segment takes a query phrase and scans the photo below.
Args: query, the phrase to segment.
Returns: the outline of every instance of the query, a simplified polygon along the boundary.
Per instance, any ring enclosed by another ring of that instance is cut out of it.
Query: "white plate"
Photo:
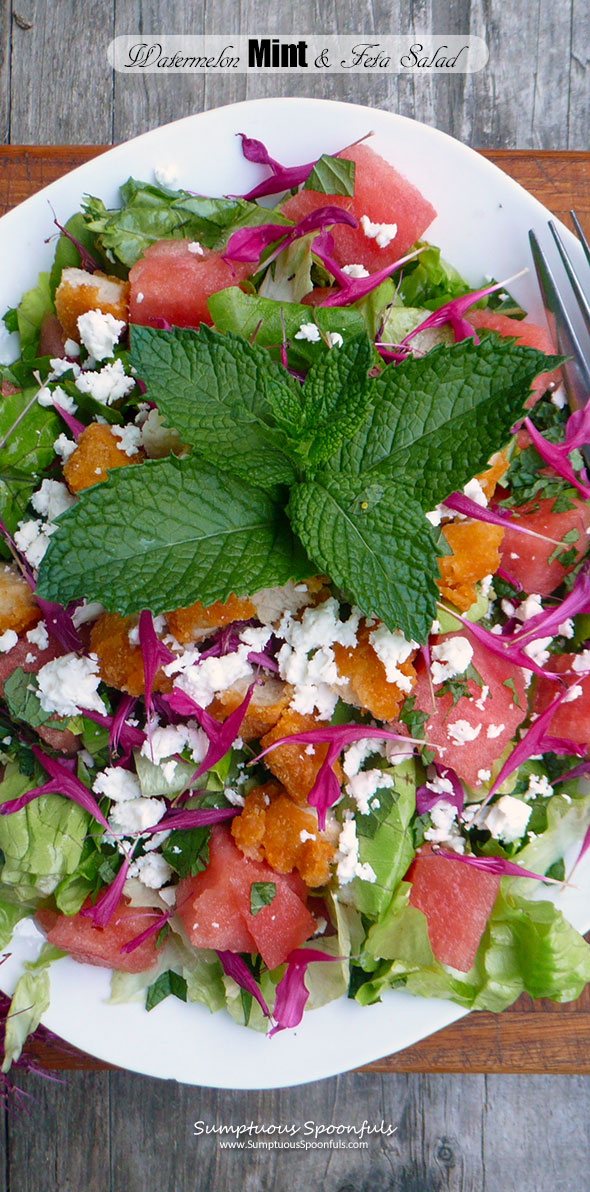
[[[264,140],[271,154],[286,164],[296,164],[339,149],[374,130],[371,145],[421,189],[439,212],[427,235],[471,283],[478,284],[488,274],[505,279],[531,263],[527,235],[530,226],[543,233],[548,211],[491,163],[441,132],[402,117],[345,103],[290,98],[246,102],[190,117],[148,133],[87,163],[34,196],[0,220],[0,252],[3,261],[0,310],[17,303],[23,291],[34,284],[40,269],[50,267],[54,247],[43,242],[54,230],[50,202],[62,223],[77,209],[84,193],[99,195],[109,207],[117,204],[117,187],[130,175],[151,180],[155,166],[175,166],[181,186],[206,194],[244,193],[267,173],[242,159],[238,131]],[[299,1029],[268,1038],[237,1026],[227,1015],[168,999],[148,1015],[141,1005],[106,1006],[110,974],[65,959],[51,967],[52,998],[43,1022],[64,1039],[102,1059],[145,1074],[213,1087],[270,1088],[291,1085],[330,1076],[406,1047],[463,1015],[455,1004],[391,992],[380,1005],[364,1008],[345,999],[307,1015]],[[560,904],[579,931],[589,928],[590,863],[576,871],[578,889],[568,891]],[[23,962],[36,944],[17,931],[12,958],[0,967],[0,987],[11,993]],[[535,322],[544,320],[533,269],[510,288]]]

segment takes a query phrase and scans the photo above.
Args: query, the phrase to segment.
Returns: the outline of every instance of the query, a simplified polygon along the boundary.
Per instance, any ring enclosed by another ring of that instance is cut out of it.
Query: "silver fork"
[[[590,399],[590,271],[585,285],[581,280],[554,222],[550,220],[548,224],[564,268],[567,280],[559,278],[546,253],[542,248],[534,231],[529,232],[530,245],[544,304],[559,352],[569,358],[562,367],[563,381],[569,404],[572,411],[582,408]],[[590,247],[575,212],[569,211],[572,222],[590,270]],[[590,452],[587,447],[583,453],[589,463]]]

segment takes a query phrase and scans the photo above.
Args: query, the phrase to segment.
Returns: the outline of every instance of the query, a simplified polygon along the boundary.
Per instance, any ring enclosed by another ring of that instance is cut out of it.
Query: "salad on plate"
[[[0,566],[0,947],[32,921],[45,941],[18,981],[6,1027],[5,1068],[49,1005],[51,966],[63,956],[112,970],[111,1000],[143,999],[148,1012],[168,997],[200,1002],[269,1035],[299,1025],[304,1012],[343,996],[369,1006],[391,989],[451,1000],[468,1009],[502,1010],[520,994],[572,1001],[590,978],[590,948],[553,901],[590,842],[589,745],[590,701],[590,485],[581,448],[590,441],[590,408],[569,414],[547,330],[528,322],[505,279],[486,278],[475,292],[426,237],[436,212],[426,197],[363,141],[298,167],[283,167],[259,140],[242,135],[243,156],[261,166],[261,182],[245,196],[207,197],[179,188],[170,176],[124,182],[114,210],[92,195],[58,229],[53,266],[3,319],[19,336],[20,356],[0,369],[0,506],[3,560]]]

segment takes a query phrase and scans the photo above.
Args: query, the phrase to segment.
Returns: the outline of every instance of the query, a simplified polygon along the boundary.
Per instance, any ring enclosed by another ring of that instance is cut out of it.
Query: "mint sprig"
[[[84,595],[124,615],[145,607],[158,612],[200,601],[206,604],[325,571],[363,612],[419,641],[426,639],[436,608],[437,542],[424,513],[486,466],[491,453],[504,443],[537,374],[553,366],[553,359],[504,339],[437,347],[428,356],[385,367],[377,378],[369,375],[374,350],[363,335],[330,350],[309,370],[303,386],[259,348],[236,336],[201,327],[199,331],[132,329],[132,361],[163,416],[193,450],[189,457],[155,461],[113,472],[107,482],[83,493],[78,503],[61,518],[41,566],[37,592],[44,598],[64,603]]]

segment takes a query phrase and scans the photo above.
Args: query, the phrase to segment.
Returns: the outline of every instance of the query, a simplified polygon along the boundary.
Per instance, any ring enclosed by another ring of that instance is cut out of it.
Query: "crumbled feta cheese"
[[[419,648],[416,642],[407,640],[401,631],[390,631],[385,625],[381,624],[371,632],[368,639],[379,659],[385,667],[387,681],[395,685],[403,692],[409,694],[412,689],[412,680],[410,676],[404,674],[398,667],[408,659],[411,653]]]
[[[317,835],[314,833],[310,833],[303,829],[299,834],[299,838],[302,843],[304,843],[309,840],[313,841],[317,839]]]
[[[132,863],[129,869],[129,876],[139,878],[143,885],[150,889],[159,889],[171,880],[172,869],[163,856],[153,852],[149,852],[145,855],[140,857]]]
[[[179,189],[179,179],[178,166],[172,163],[165,165],[159,165],[154,168],[154,177],[157,185],[166,189],[170,189],[175,190]]]
[[[295,334],[294,338],[297,340],[304,340],[312,343],[319,342],[321,338],[319,329],[315,323],[311,322],[301,323],[299,330]]]
[[[488,501],[480,482],[477,478],[473,478],[464,486],[463,491],[464,495],[483,508],[487,507]]]
[[[64,483],[44,478],[40,488],[31,495],[31,503],[36,512],[51,522],[73,505],[76,499],[69,491]]]
[[[140,429],[132,425],[125,425],[123,426],[113,426],[112,431],[113,435],[120,440],[117,444],[117,448],[129,457],[138,454],[142,441],[142,437]]]
[[[181,441],[177,431],[165,425],[163,420],[156,409],[152,409],[142,421],[141,428],[141,443],[149,458],[162,458],[179,449],[181,445]]]
[[[104,795],[116,802],[125,802],[131,799],[135,799],[141,797],[141,789],[139,781],[136,775],[120,766],[111,766],[98,773],[93,784],[93,791],[99,795]]]
[[[37,399],[39,405],[49,408],[56,404],[66,413],[74,415],[77,407],[72,397],[66,393],[61,386],[55,386],[52,392],[46,385],[39,390]]]
[[[379,789],[389,788],[393,786],[393,779],[391,775],[377,769],[373,769],[360,772],[350,778],[346,784],[346,791],[355,801],[360,814],[367,815],[370,811],[370,801]]]
[[[585,649],[578,655],[576,655],[572,662],[571,667],[572,670],[577,673],[583,673],[590,672],[590,649]]]
[[[426,781],[426,786],[433,794],[453,794],[454,789],[451,780],[447,778],[443,775],[439,775],[435,773]],[[430,769],[434,770],[434,766]]]
[[[427,519],[433,527],[438,527],[441,523],[443,512],[442,507],[439,505],[434,509],[425,513]]]
[[[348,648],[354,646],[361,614],[359,610],[353,609],[348,620],[344,622],[339,619],[339,607],[337,601],[331,598],[316,607],[306,608],[300,620],[295,620],[289,611],[283,615],[276,634],[285,640],[277,656],[280,677],[295,688],[290,707],[303,714],[311,713],[316,709],[320,719],[330,719],[338,700],[338,687],[347,682],[338,674],[333,647],[336,642]]]
[[[530,594],[518,606],[516,610],[516,617],[520,622],[524,623],[530,620],[544,611],[540,596],[536,594]]]
[[[351,812],[345,812],[344,821],[338,839],[338,848],[336,856],[337,864],[337,877],[340,885],[348,884],[355,876],[372,883],[376,881],[376,874],[368,863],[362,864],[359,860],[359,843],[356,832],[356,824]]]
[[[523,646],[523,651],[529,658],[541,667],[548,661],[550,654],[548,647],[553,640],[552,636],[538,638]]]
[[[74,716],[82,709],[91,709],[101,713],[105,713],[105,707],[97,692],[100,677],[96,655],[80,657],[73,653],[68,653],[45,664],[38,673],[38,685],[39,697],[43,710],[63,716]]]
[[[345,751],[342,760],[342,768],[347,778],[351,778],[359,772],[364,761],[376,753],[380,752],[381,746],[381,742],[370,738],[365,738],[352,743]]]
[[[18,635],[13,629],[6,629],[0,636],[0,653],[7,653],[12,650],[18,641]]]
[[[341,272],[354,279],[360,279],[369,276],[369,271],[362,265],[353,263],[344,266]]]
[[[14,540],[18,548],[25,557],[32,568],[38,568],[47,548],[51,534],[55,532],[57,526],[51,523],[43,524],[39,518],[20,522],[18,530],[14,533]]]
[[[532,774],[529,777],[529,782],[527,791],[524,797],[527,798],[539,795],[543,797],[552,797],[554,790],[545,774],[540,775]]]
[[[35,655],[31,652],[29,652],[25,657],[25,664],[32,664],[36,662],[36,655]]]
[[[165,800],[156,798],[140,797],[133,799],[129,799],[116,803],[112,809],[108,818],[109,826],[117,833],[128,835],[148,829],[156,825],[162,818],[167,810]]]
[[[316,755],[315,754],[315,746],[311,744],[307,744],[309,745],[305,746],[304,751],[307,755],[312,756]]]
[[[481,730],[481,724],[474,726],[464,719],[460,719],[452,724],[448,724],[448,736],[456,746],[462,746],[474,740],[478,737]]]
[[[503,840],[506,844],[514,842],[522,838],[525,833],[532,809],[521,800],[509,795],[502,795],[499,800],[488,807],[483,816],[478,817],[478,823],[490,831],[493,838]]]
[[[180,754],[188,746],[191,751],[192,760],[198,764],[204,758],[208,748],[208,740],[204,731],[190,723],[186,724],[159,726],[151,730],[151,749],[150,742],[146,740],[141,747],[141,754],[158,764],[176,754]]]
[[[484,577],[480,582],[480,589],[481,595],[485,598],[489,597],[491,590],[492,592],[493,579],[493,575],[494,574],[490,573]]]
[[[258,619],[265,624],[272,625],[278,622],[286,611],[295,614],[310,603],[312,597],[306,584],[295,585],[291,580],[285,586],[262,589],[252,595],[251,600],[255,608]]]
[[[565,637],[566,639],[570,639],[574,636],[575,630],[574,622],[572,618],[568,618],[559,625],[557,631],[558,635]]]
[[[567,398],[564,390],[561,385],[551,396],[550,400],[555,407],[562,410],[567,404]]]
[[[343,336],[337,332],[327,332],[325,338],[329,349],[335,348],[339,348],[343,346]]]
[[[72,612],[72,619],[75,627],[78,628],[83,624],[95,620],[105,612],[105,608],[101,603],[96,601],[88,602],[85,600]]]
[[[476,700],[475,705],[478,710],[484,711],[486,701],[490,695],[490,690],[488,685],[484,684],[482,688],[480,697]]]
[[[187,246],[189,252],[192,254],[201,256],[204,255],[204,250],[201,244],[197,241],[190,241]]]
[[[26,632],[26,638],[31,644],[36,645],[42,650],[46,649],[49,644],[49,635],[44,621],[39,621],[34,627]]]
[[[122,361],[118,359],[111,363],[107,363],[98,372],[90,371],[83,371],[75,382],[76,387],[81,393],[88,394],[95,400],[101,404],[107,406],[112,404],[128,394],[135,387],[135,381],[126,375]]]
[[[464,673],[472,661],[473,655],[473,649],[467,637],[460,635],[448,639],[433,646],[431,651],[432,657],[431,672],[434,684],[438,684]]]
[[[51,369],[50,380],[58,378],[69,372],[75,377],[80,373],[80,366],[75,362],[61,358],[50,358],[50,367]]]
[[[488,783],[491,777],[491,772],[489,769],[485,769],[481,768],[477,773],[478,783]]]
[[[444,845],[459,853],[464,853],[465,843],[457,824],[457,807],[445,800],[440,800],[431,809],[429,813],[432,826],[426,829],[423,837],[430,842]]]
[[[68,357],[78,357],[80,354],[80,345],[74,340],[70,338],[66,338],[64,345],[65,352]]]
[[[137,304],[141,304],[144,300],[144,296],[143,292],[139,291],[136,296],[136,300]]]
[[[583,688],[580,684],[576,684],[569,689],[568,693],[564,698],[562,702],[565,703],[573,702],[582,696],[583,692]]]
[[[100,361],[113,355],[113,350],[125,326],[125,322],[114,318],[112,314],[96,309],[85,312],[77,317],[78,330],[83,344],[94,359]]]
[[[374,239],[379,248],[387,248],[396,236],[398,228],[396,223],[373,223],[367,215],[362,215],[360,219],[360,223],[365,236],[370,239]]]
[[[189,649],[162,669],[167,676],[179,675],[173,684],[183,690],[202,707],[207,707],[216,695],[234,686],[242,679],[251,677],[254,673],[252,666],[246,659],[251,647],[242,645],[234,652],[218,658],[210,657],[201,660],[199,651]]]
[[[77,445],[74,440],[70,440],[63,431],[54,442],[53,447],[55,454],[59,456],[62,466],[70,457],[75,450]]]

